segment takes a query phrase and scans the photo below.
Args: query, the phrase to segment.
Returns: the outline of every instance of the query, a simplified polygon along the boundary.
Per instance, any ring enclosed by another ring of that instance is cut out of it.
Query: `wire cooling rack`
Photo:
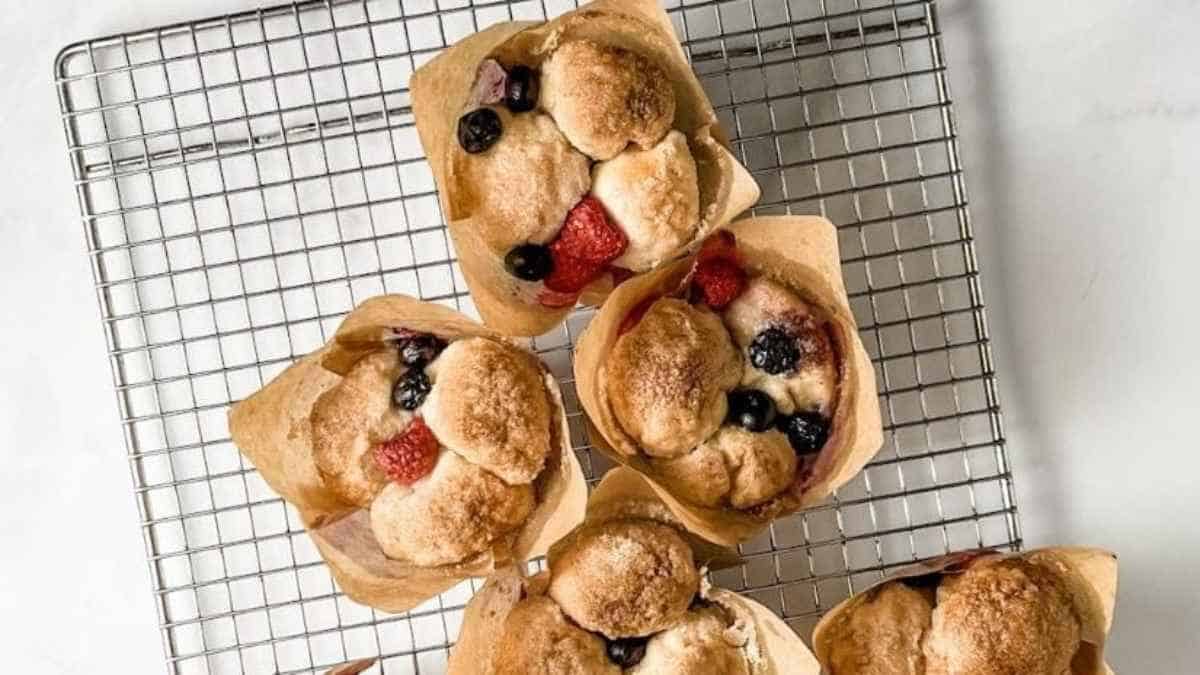
[[[359,0],[302,3],[83,42],[64,49],[56,63],[56,83],[110,357],[170,673],[294,673],[318,671],[349,659],[379,656],[386,673],[442,673],[474,583],[465,583],[405,614],[385,616],[340,595],[296,517],[269,489],[229,441],[225,410],[325,340],[352,305],[380,292],[408,293],[472,311],[412,122],[407,86],[411,72],[449,43],[497,21],[549,18],[575,6],[568,1]],[[757,213],[822,213],[839,225],[845,277],[861,332],[877,370],[887,440],[876,460],[829,503],[780,522],[742,548],[747,563],[715,579],[772,607],[806,637],[821,613],[894,566],[965,547],[1021,545],[936,13],[931,0],[706,0],[669,7],[675,27],[740,156],[764,189]],[[576,450],[592,480],[608,467],[588,449],[571,377],[571,345],[593,312],[580,308],[561,328],[531,341],[564,385]]]

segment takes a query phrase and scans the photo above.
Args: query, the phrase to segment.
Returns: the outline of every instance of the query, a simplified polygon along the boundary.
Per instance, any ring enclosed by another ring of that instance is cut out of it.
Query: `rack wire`
[[[297,519],[229,442],[225,410],[322,342],[354,304],[384,291],[411,294],[474,312],[438,207],[433,181],[413,128],[407,85],[411,72],[455,40],[498,21],[549,18],[575,7],[575,0],[330,0],[294,4],[81,42],[64,49],[55,63],[55,78],[157,603],[169,673],[313,673],[349,659],[379,656],[385,673],[441,673],[475,582],[465,583],[405,614],[386,615],[355,604],[338,591]],[[826,504],[779,522],[742,548],[745,565],[714,574],[717,582],[766,603],[805,636],[823,611],[896,566],[956,549],[1021,545],[935,2],[922,0],[670,0],[673,24],[740,157],[764,189],[755,213],[822,213],[838,225],[846,281],[861,333],[877,369],[886,445],[868,468]],[[562,327],[530,341],[564,385],[575,449],[593,482],[609,466],[589,449],[571,379],[571,346],[594,311],[580,307]]]

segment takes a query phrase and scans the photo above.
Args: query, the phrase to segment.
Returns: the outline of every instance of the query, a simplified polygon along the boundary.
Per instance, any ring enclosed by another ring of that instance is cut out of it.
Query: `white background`
[[[1200,1],[1067,0],[942,1],[942,21],[959,121],[1024,532],[1028,544],[1085,543],[1111,547],[1122,554],[1122,584],[1110,659],[1119,673],[1195,673],[1200,629],[1200,536],[1200,456],[1194,425],[1200,415],[1200,325],[1194,269],[1200,233]],[[162,648],[91,282],[51,80],[51,64],[57,49],[77,39],[250,8],[249,0],[8,0],[0,17],[0,302],[5,315],[0,368],[0,496],[0,637],[7,671],[45,673],[162,672]]]

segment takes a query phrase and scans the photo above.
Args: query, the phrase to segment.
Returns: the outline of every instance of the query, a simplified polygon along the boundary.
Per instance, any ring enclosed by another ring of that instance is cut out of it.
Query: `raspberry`
[[[568,214],[557,237],[549,246],[553,262],[553,271],[543,282],[548,289],[563,293],[577,293],[602,274],[610,263],[621,255],[628,243],[624,233],[609,220],[600,202],[591,196],[585,196]]]
[[[391,480],[404,485],[410,485],[430,472],[436,463],[439,447],[438,443],[432,432],[420,417],[416,417],[404,432],[376,446],[375,451],[375,462]]]
[[[555,241],[550,244],[550,248],[556,259],[561,256],[571,258],[601,266],[606,265],[621,255],[629,243],[623,232],[610,221],[601,203],[591,195],[585,195],[568,213]]]
[[[692,294],[695,299],[717,310],[723,309],[740,294],[745,284],[745,274],[736,261],[725,257],[716,257],[699,261],[694,271],[692,282]]]
[[[735,237],[731,232],[724,230],[720,230],[705,240],[698,255],[698,261],[703,262],[718,258],[726,258],[737,262],[738,256]]]

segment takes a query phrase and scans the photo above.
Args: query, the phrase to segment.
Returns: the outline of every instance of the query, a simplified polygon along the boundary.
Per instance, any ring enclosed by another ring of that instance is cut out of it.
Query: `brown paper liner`
[[[1020,558],[1039,563],[1055,571],[1068,590],[1081,625],[1081,638],[1084,644],[1074,658],[1070,675],[1112,675],[1112,670],[1103,660],[1103,649],[1112,623],[1115,605],[1118,567],[1116,554],[1102,549],[1081,547],[1051,547],[1016,553],[999,553],[990,549],[960,552],[903,567],[837,605],[822,617],[813,632],[813,650],[821,663],[827,662],[830,651],[830,632],[843,613],[853,610],[868,592],[884,584],[903,579],[934,574],[958,574],[980,559]]]
[[[362,659],[337,666],[327,671],[325,675],[358,675],[364,672],[376,663],[376,659]]]
[[[587,426],[593,446],[612,459],[645,475],[659,496],[689,529],[714,542],[730,546],[750,538],[773,520],[819,503],[856,475],[882,445],[882,430],[873,368],[859,338],[841,277],[836,232],[831,223],[818,217],[777,216],[742,220],[730,225],[748,272],[765,275],[793,290],[827,318],[842,363],[831,434],[814,467],[811,480],[802,484],[799,480],[781,495],[753,510],[700,507],[675,498],[665,486],[654,480],[654,471],[634,440],[623,431],[610,406],[604,365],[628,313],[647,298],[677,292],[691,271],[693,260],[683,260],[646,275],[633,278],[616,289],[590,323],[577,345],[574,369],[577,393],[588,416]]]
[[[412,107],[419,135],[439,189],[439,198],[464,275],[481,316],[487,324],[508,335],[541,335],[562,321],[572,308],[545,308],[534,299],[539,284],[520,283],[504,269],[502,257],[489,249],[478,231],[487,225],[457,196],[453,157],[462,152],[456,141],[457,122],[467,106],[480,62],[488,58],[537,65],[562,38],[586,37],[631,48],[653,59],[666,70],[676,93],[676,116],[672,126],[684,132],[697,162],[701,200],[701,224],[696,237],[681,255],[691,252],[708,234],[751,206],[761,193],[753,178],[729,151],[729,142],[704,91],[688,63],[668,17],[655,0],[597,0],[546,23],[514,22],[499,24],[465,38],[413,73],[411,84]],[[588,303],[598,303],[613,285],[607,274],[583,291],[581,298]]]
[[[554,452],[533,484],[539,500],[520,532],[497,541],[491,550],[454,565],[424,567],[385,557],[370,529],[368,512],[340,501],[323,483],[312,458],[310,411],[318,395],[335,385],[358,360],[380,349],[391,349],[384,341],[392,337],[394,326],[434,334],[446,339],[478,336],[507,341],[503,336],[449,308],[398,294],[368,299],[347,316],[328,345],[296,362],[253,396],[233,406],[229,414],[232,439],[274,490],[297,508],[311,536],[342,589],[357,602],[390,612],[402,612],[470,577],[489,574],[502,567],[543,555],[551,544],[581,521],[585,510],[587,486],[572,447],[562,397],[555,378],[543,367],[545,385],[557,414],[551,429]]]
[[[466,607],[459,637],[449,657],[448,675],[486,675],[493,670],[494,646],[508,613],[526,596],[544,594],[548,583],[548,571],[529,579],[514,567],[492,576]],[[714,588],[704,582],[701,591],[702,597],[724,608],[734,619],[734,629],[746,637],[745,653],[755,675],[820,675],[820,668],[815,658],[792,629],[763,605],[726,590]],[[589,498],[586,523],[617,517],[643,517],[670,523],[678,527],[679,523],[638,473],[625,468],[618,467],[608,472]],[[685,535],[692,546],[697,562],[708,566],[738,563],[736,553],[690,535]]]

